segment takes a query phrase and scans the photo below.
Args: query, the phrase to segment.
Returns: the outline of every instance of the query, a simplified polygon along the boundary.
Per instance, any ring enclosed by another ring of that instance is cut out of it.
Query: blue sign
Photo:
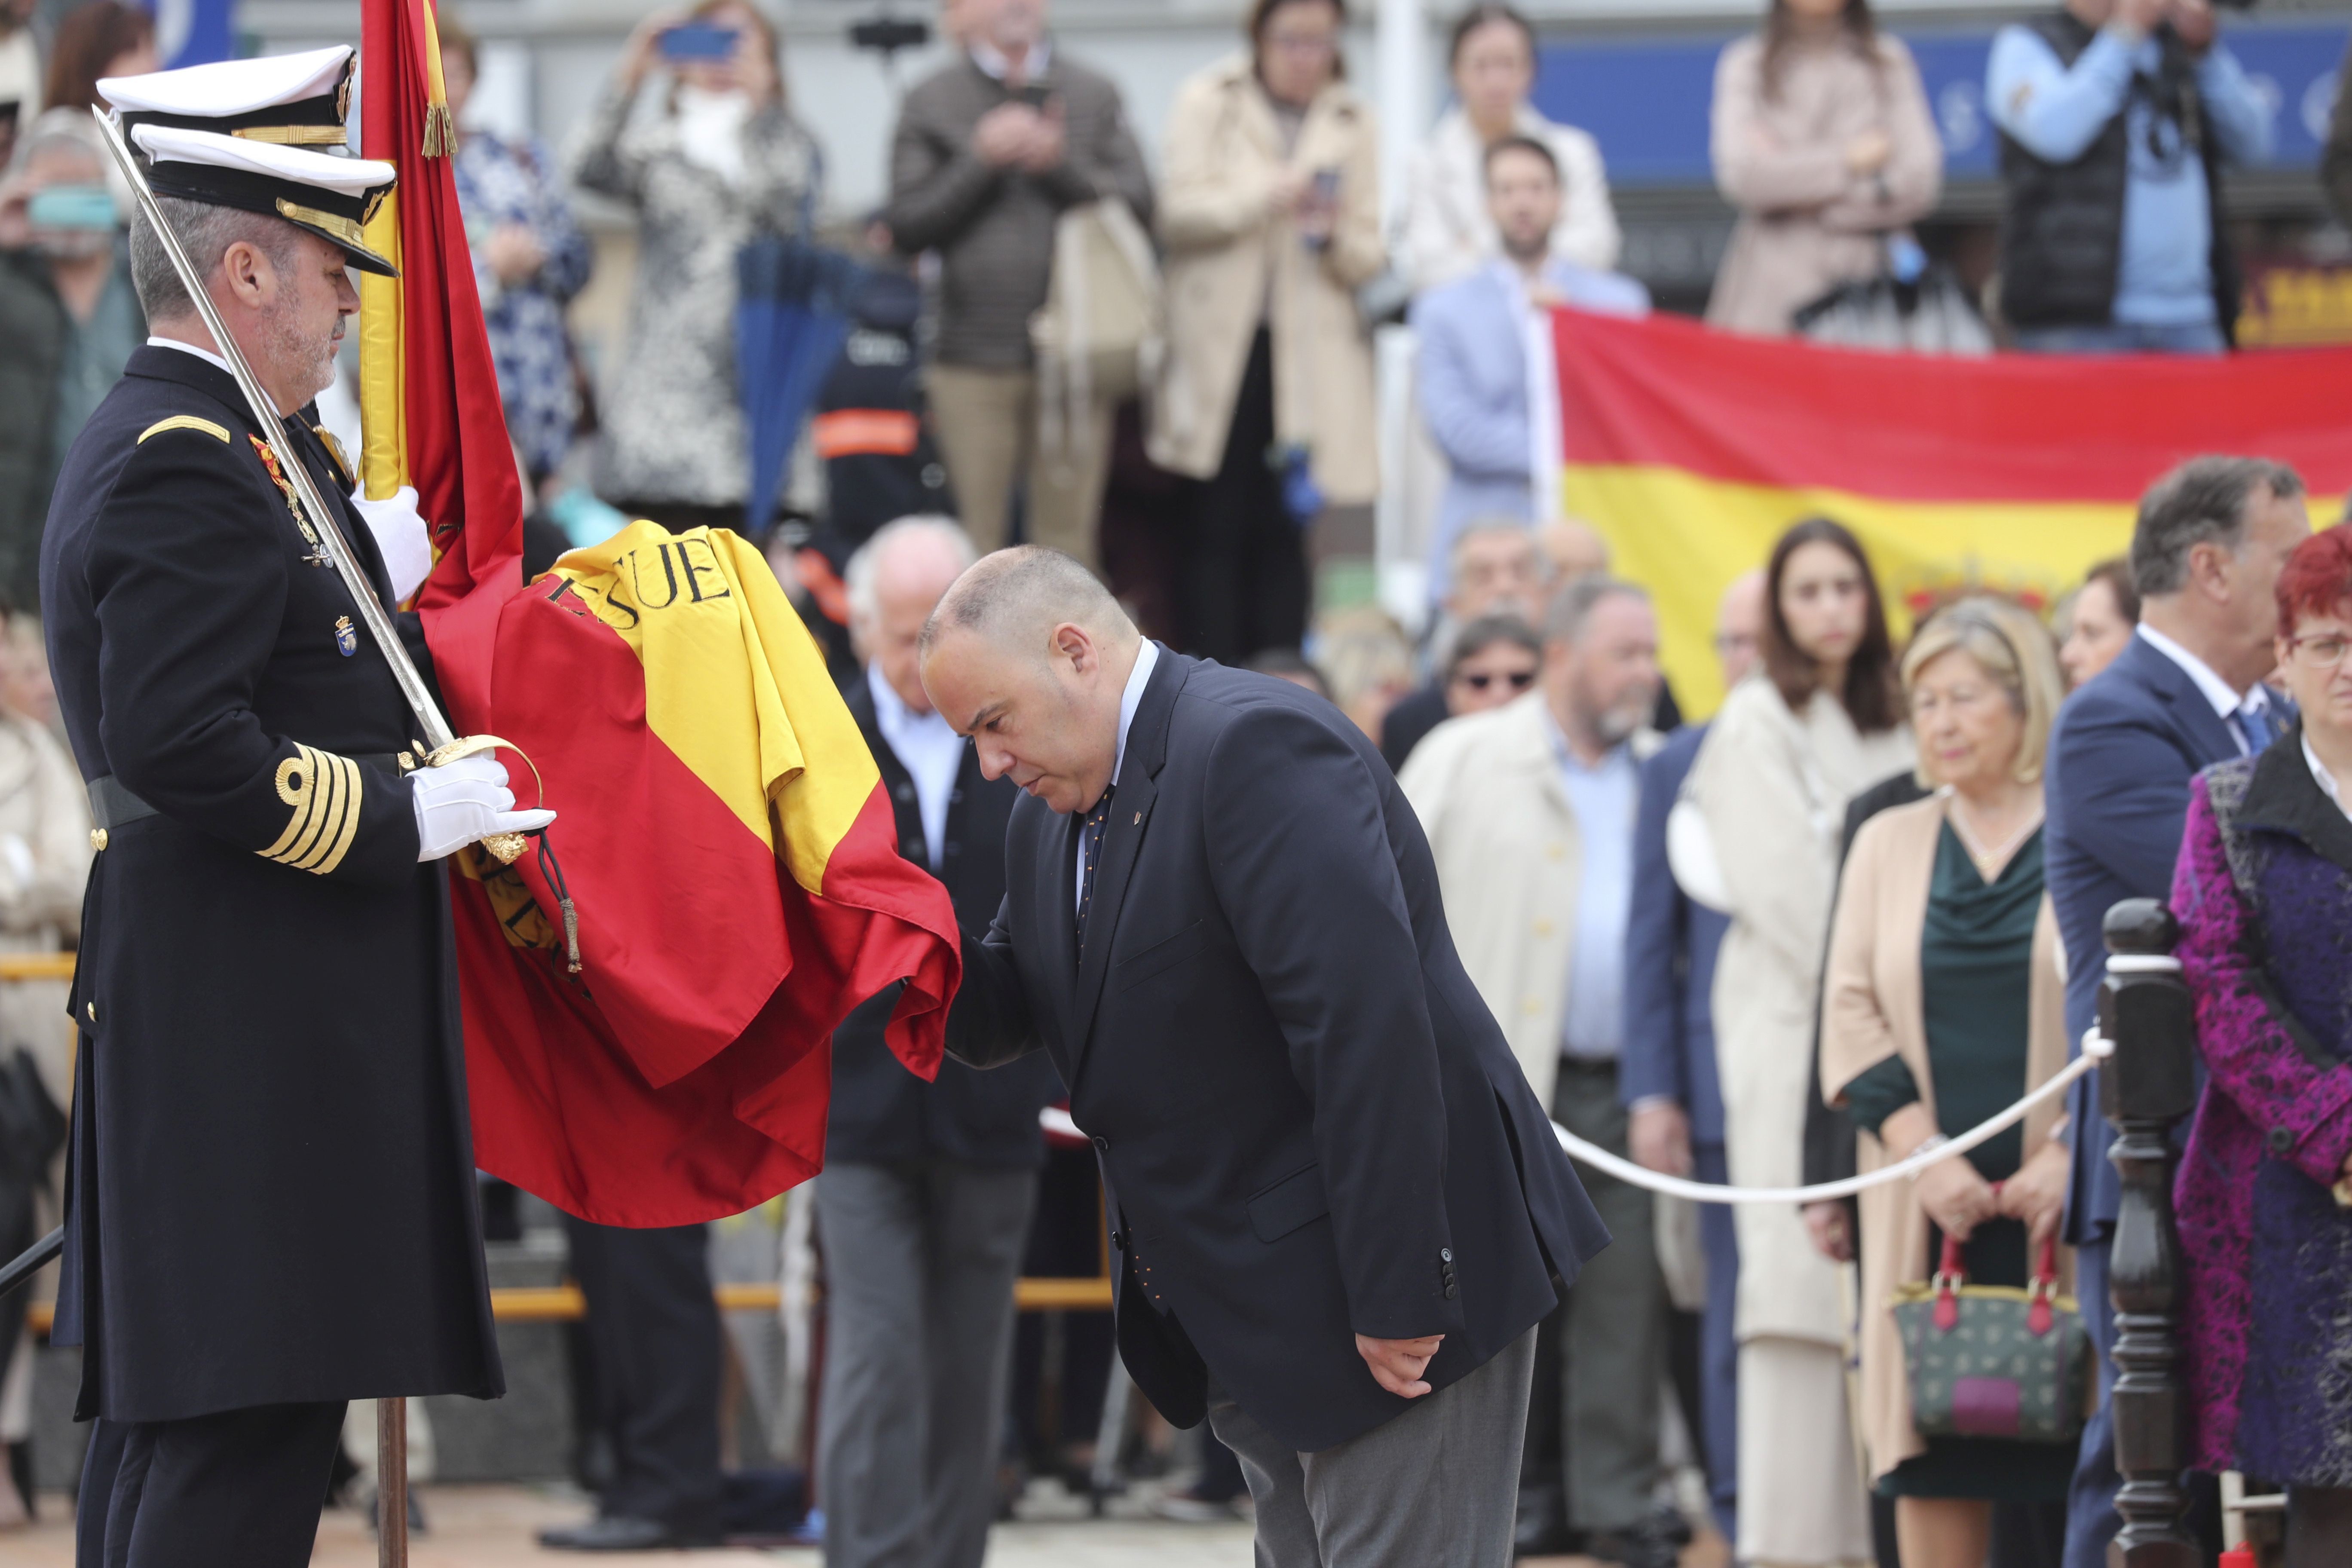
[[[1637,185],[1711,184],[1708,137],[1715,68],[1720,50],[1738,35],[1557,41],[1542,48],[1534,103],[1549,118],[1586,129],[1599,140],[1612,183]],[[2224,41],[2276,110],[2275,150],[2269,167],[2312,169],[2324,144],[2352,21],[2277,23],[2233,20],[2225,24]],[[1984,107],[1984,83],[1992,34],[1989,31],[1905,30],[1900,35],[1914,55],[1945,144],[1948,178],[1991,177],[1996,169],[1996,136]]]
[[[157,51],[165,68],[225,60],[235,57],[233,18],[236,0],[142,0],[154,14]]]

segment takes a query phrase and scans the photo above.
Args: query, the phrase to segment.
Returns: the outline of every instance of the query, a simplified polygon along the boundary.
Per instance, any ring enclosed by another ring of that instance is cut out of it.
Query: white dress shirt
[[[2301,739],[2304,758],[2315,782],[2323,792],[2348,818],[2352,820],[2352,803],[2347,803],[2335,776],[2315,752],[2306,731]]]
[[[1142,638],[1137,658],[1122,692],[1112,783],[1115,787],[1123,763],[1129,731],[1160,654],[1156,642]],[[1083,900],[1085,882],[1085,863],[1083,852],[1076,858],[1073,890],[1074,910]]]
[[[875,705],[877,728],[893,754],[907,770],[916,791],[929,868],[936,873],[943,868],[946,820],[962,762],[966,742],[936,710],[918,715],[906,704],[875,664],[868,665],[865,675]]]
[[[2242,696],[2196,655],[2143,621],[2137,629],[2137,635],[2186,672],[2230,731],[2242,756],[2251,752],[2248,742],[2237,720],[2242,715],[2267,715],[2271,704],[2267,689],[2258,682]]]
[[[177,339],[151,335],[146,341],[148,346],[177,350],[195,356],[233,375],[228,361],[216,353]]]

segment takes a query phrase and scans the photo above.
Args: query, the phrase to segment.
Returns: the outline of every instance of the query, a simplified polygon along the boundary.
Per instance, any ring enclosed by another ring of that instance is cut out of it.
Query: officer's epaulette
[[[219,424],[195,416],[180,415],[164,418],[147,427],[138,437],[138,444],[142,444],[152,437],[173,430],[186,429],[201,431],[213,436],[225,444],[232,444],[231,433]]]

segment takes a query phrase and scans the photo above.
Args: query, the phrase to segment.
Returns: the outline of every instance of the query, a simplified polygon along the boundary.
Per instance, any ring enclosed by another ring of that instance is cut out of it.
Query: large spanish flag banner
[[[2046,607],[2080,582],[2086,567],[2127,548],[2137,497],[2174,463],[2204,452],[2268,457],[2294,466],[2313,490],[2321,521],[2352,482],[2352,350],[2273,352],[2221,359],[1998,357],[1965,359],[1870,353],[1722,333],[1678,318],[1625,321],[1563,310],[1556,313],[1565,512],[1591,521],[1612,542],[1617,571],[1652,589],[1661,610],[1665,668],[1686,711],[1711,712],[1722,693],[1710,637],[1717,597],[1735,576],[1763,563],[1777,535],[1804,516],[1825,513],[1853,528],[1873,558],[1900,639],[1914,612],[1978,584]]]
[[[363,296],[362,330],[366,484],[378,496],[413,482],[439,554],[417,603],[446,709],[459,734],[497,734],[521,800],[558,809],[548,846],[507,868],[474,851],[451,883],[478,1164],[589,1220],[639,1227],[692,1223],[745,1210],[816,1172],[823,1158],[832,1031],[852,1006],[904,979],[888,1040],[910,1070],[935,1074],[961,956],[946,890],[898,855],[889,797],[815,646],[756,550],[722,530],[675,537],[642,521],[526,587],[520,569],[521,500],[451,174],[456,140],[443,96],[430,0],[364,0],[362,112],[366,154],[395,163],[400,182],[374,237],[403,270]]]

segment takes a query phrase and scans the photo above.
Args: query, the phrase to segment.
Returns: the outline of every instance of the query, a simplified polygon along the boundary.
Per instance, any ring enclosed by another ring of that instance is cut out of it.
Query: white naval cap
[[[149,182],[156,194],[278,216],[337,244],[358,268],[394,277],[397,268],[364,244],[363,228],[395,181],[394,165],[313,149],[341,144],[352,51],[341,46],[303,54],[216,63],[134,77],[104,79],[98,85],[136,149],[147,159]]]

